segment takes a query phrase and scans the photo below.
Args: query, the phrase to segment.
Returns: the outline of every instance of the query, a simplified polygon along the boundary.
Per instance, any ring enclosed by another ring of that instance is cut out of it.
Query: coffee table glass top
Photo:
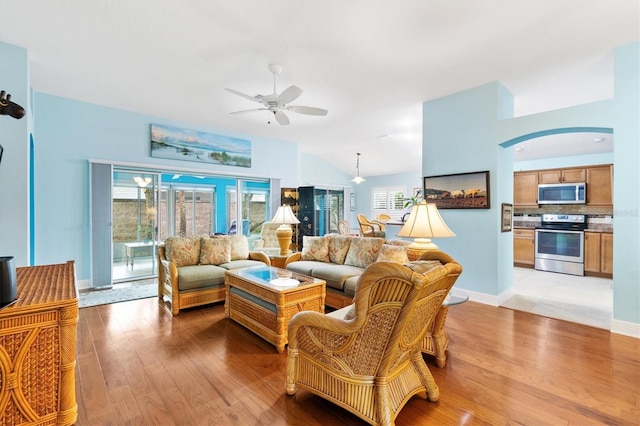
[[[312,277],[300,274],[284,269],[267,266],[255,266],[246,268],[229,271],[227,272],[261,285],[278,288],[291,288],[314,283],[320,281]]]

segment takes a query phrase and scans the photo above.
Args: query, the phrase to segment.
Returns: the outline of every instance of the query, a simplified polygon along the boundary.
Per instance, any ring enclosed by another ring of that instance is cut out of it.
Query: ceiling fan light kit
[[[287,125],[291,122],[285,112],[288,111],[306,115],[326,116],[328,111],[320,108],[304,106],[286,105],[295,100],[302,95],[303,90],[295,85],[290,86],[278,95],[276,88],[276,76],[280,74],[282,70],[282,66],[275,64],[270,64],[269,69],[273,75],[273,93],[269,95],[259,95],[251,96],[233,89],[225,88],[225,90],[229,92],[249,100],[262,104],[261,108],[237,111],[230,114],[240,114],[258,111],[268,111],[273,114],[277,122],[281,125]]]

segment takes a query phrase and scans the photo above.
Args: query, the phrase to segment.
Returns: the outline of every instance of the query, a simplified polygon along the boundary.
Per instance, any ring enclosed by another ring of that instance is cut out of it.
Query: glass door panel
[[[116,170],[113,174],[112,203],[113,232],[112,239],[113,248],[112,273],[114,282],[123,281],[157,275],[155,252],[158,231],[156,190],[158,185],[158,178],[156,174]]]
[[[240,209],[242,221],[242,234],[248,237],[250,248],[253,248],[253,241],[260,238],[261,229],[264,223],[270,221],[272,215],[270,203],[270,182],[266,181],[252,181],[240,180],[239,184],[241,196],[240,203]]]

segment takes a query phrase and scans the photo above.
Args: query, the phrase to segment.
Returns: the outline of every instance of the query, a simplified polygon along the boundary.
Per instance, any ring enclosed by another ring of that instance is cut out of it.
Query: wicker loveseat
[[[368,267],[361,276],[352,307],[344,315],[324,314],[308,311],[298,312],[290,321],[288,331],[288,353],[286,373],[286,392],[292,396],[299,386],[338,405],[373,425],[392,425],[403,406],[415,395],[437,402],[439,396],[439,389],[421,354],[420,346],[447,294],[463,269],[458,263],[452,261],[432,267],[422,274],[405,266],[389,262],[377,262]]]
[[[243,235],[217,235],[211,236],[170,237],[158,246],[157,253],[159,270],[158,275],[158,297],[162,303],[166,297],[171,304],[171,313],[177,316],[180,310],[187,308],[221,301],[225,300],[225,271],[259,265],[270,265],[270,260],[265,253],[250,252],[247,237]]]
[[[373,237],[348,236],[336,234],[328,234],[323,237],[312,237],[304,236],[303,241],[303,250],[289,256],[286,261],[286,268],[292,271],[317,278],[326,281],[326,294],[325,305],[338,309],[351,304],[356,290],[358,279],[368,265],[380,261],[389,261],[402,264],[408,263],[407,252],[408,241],[396,240],[387,240],[383,238]]]

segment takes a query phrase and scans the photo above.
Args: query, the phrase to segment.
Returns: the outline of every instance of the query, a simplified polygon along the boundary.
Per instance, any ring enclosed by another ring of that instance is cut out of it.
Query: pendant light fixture
[[[365,179],[361,177],[360,178],[359,169],[359,159],[361,154],[357,152],[356,176],[352,180],[352,182],[354,182],[357,184],[361,184],[359,183],[365,182]]]

